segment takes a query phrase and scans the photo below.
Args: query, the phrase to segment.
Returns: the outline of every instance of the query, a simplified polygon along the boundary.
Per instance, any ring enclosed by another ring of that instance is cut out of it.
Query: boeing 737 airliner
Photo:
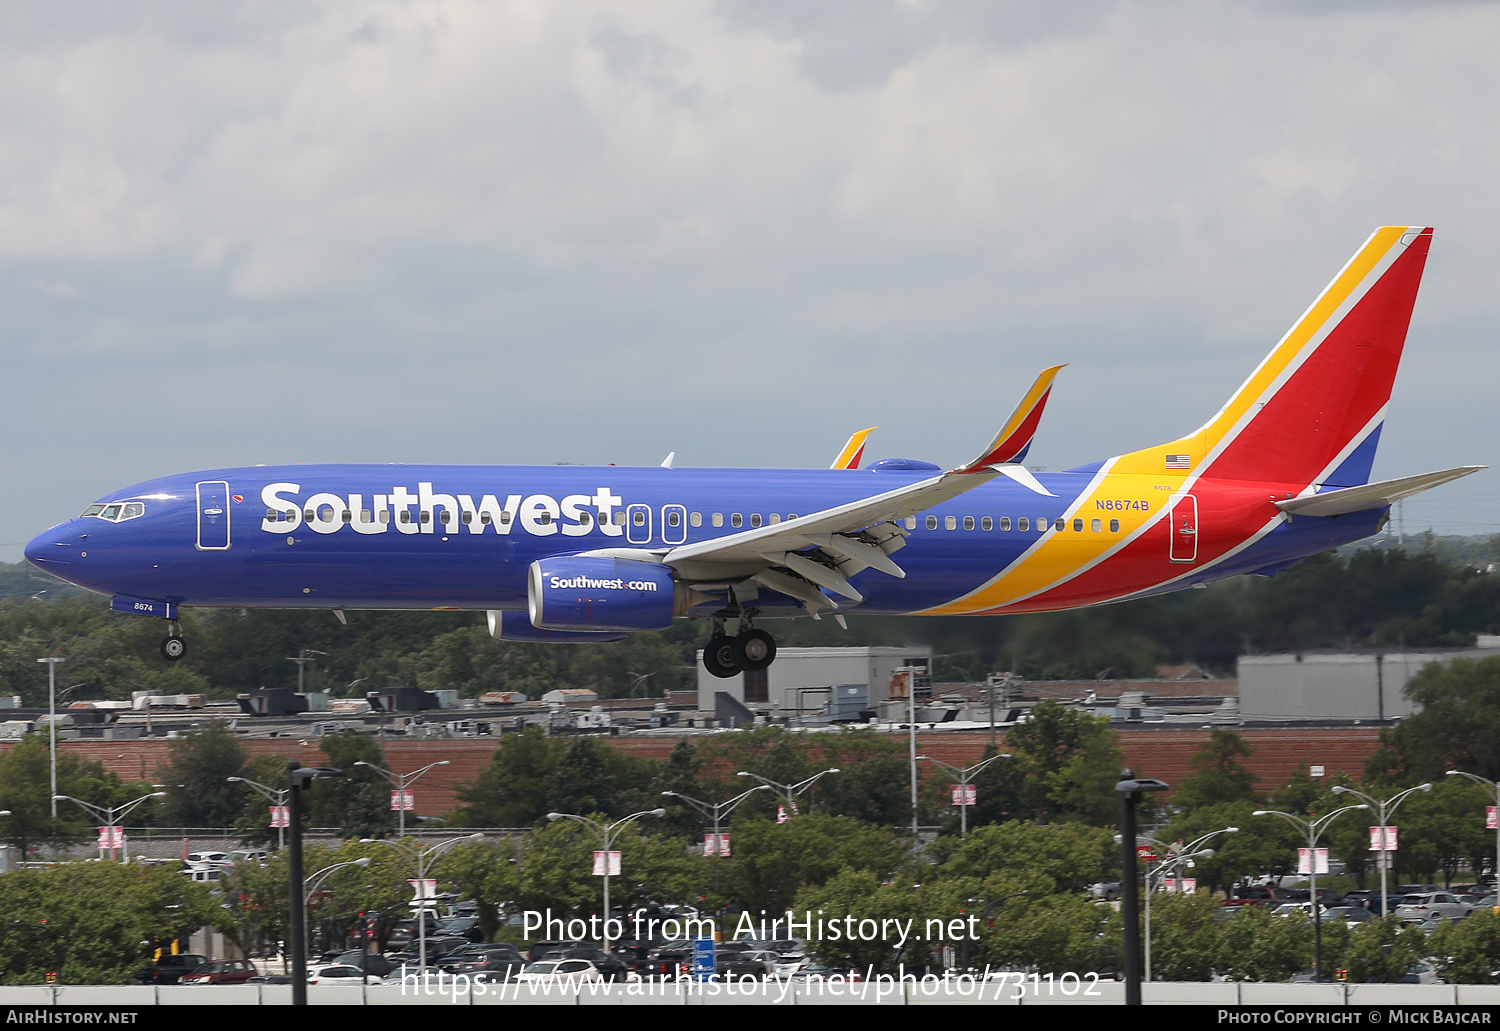
[[[1482,468],[1469,466],[1370,484],[1370,472],[1431,238],[1429,228],[1396,226],[1378,229],[1218,413],[1186,437],[1066,471],[1033,475],[1023,464],[1059,368],[1044,371],[993,440],[972,461],[948,470],[916,460],[885,460],[857,468],[868,430],[855,435],[829,470],[648,468],[347,465],[232,468],[170,476],[114,491],[28,544],[26,558],[48,573],[113,598],[114,609],[167,619],[166,659],[184,655],[178,606],[356,609],[487,609],[491,633],[510,641],[606,641],[692,615],[713,621],[704,665],[719,677],[766,668],[775,658],[775,642],[758,624],[769,618],[860,612],[932,615],[995,614],[1056,610],[1152,595],[1245,573],[1269,574],[1317,552],[1370,536],[1384,526],[1392,502]]]

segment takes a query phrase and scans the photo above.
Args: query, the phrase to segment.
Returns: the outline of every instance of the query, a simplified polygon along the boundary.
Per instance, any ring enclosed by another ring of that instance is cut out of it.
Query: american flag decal
[[[1186,454],[1169,454],[1165,456],[1165,468],[1169,470],[1189,470],[1191,467],[1191,456]]]

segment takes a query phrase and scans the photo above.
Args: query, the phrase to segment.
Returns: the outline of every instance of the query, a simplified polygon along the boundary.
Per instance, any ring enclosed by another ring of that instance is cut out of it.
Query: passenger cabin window
[[[680,514],[676,511],[672,511],[668,513],[667,520],[668,526],[673,527],[678,527],[681,522]]]
[[[1061,531],[1066,530],[1066,521],[1064,517],[1058,516],[1060,517],[1056,517],[1054,526],[1056,530]],[[1043,520],[1041,525],[1045,526],[1045,520]]]
[[[723,527],[724,518],[722,513],[716,512],[712,514],[711,521],[713,527]]]
[[[928,515],[925,520],[926,528],[930,530],[937,530],[938,522],[936,515]]]
[[[1102,528],[1102,521],[1097,518],[1091,519],[1091,532],[1101,532]]]
[[[913,516],[905,518],[905,525],[907,529],[915,529],[917,525],[917,519]]]
[[[489,524],[492,522],[492,518],[491,514],[487,512],[480,513],[480,520],[481,524]]]
[[[632,520],[635,526],[644,526],[645,522],[645,513],[641,511],[637,511],[632,514]]]
[[[552,521],[552,513],[544,511],[540,513],[537,520],[540,525],[550,525]]]
[[[1074,532],[1082,532],[1084,526],[1082,518],[1075,518],[1073,521],[1073,528]]]
[[[389,523],[390,519],[390,511],[383,509],[379,511],[378,520],[381,523]],[[488,522],[488,516],[485,516],[485,521]]]
[[[758,513],[752,513],[750,519],[752,528],[759,528],[762,524],[762,516]]]
[[[999,528],[1002,532],[1011,530],[1011,521],[1010,517],[1001,517],[999,520]],[[1022,529],[1026,528],[1024,525]]]
[[[693,512],[690,516],[690,524],[694,527],[700,527],[702,524],[702,514],[698,512]]]
[[[781,519],[780,515],[775,513],[769,514],[769,523],[772,525],[776,525],[780,523]]]
[[[1120,528],[1120,523],[1118,519],[1111,519],[1109,527],[1110,528],[1110,532],[1115,533],[1119,532]]]
[[[743,516],[739,513],[732,513],[730,519],[731,527],[738,528],[743,525]]]
[[[974,530],[976,523],[974,517],[970,516],[963,516],[963,528],[966,530]]]
[[[981,526],[984,531],[991,531],[993,528],[993,521],[991,516],[984,516],[981,521]]]
[[[957,524],[956,517],[951,515],[944,517],[944,525],[945,529],[950,530],[956,529]]]
[[[624,526],[625,522],[625,514],[622,512],[615,512],[613,515],[613,519],[614,525],[620,526]],[[508,513],[505,514],[504,521],[509,522]]]
[[[1019,531],[1030,531],[1030,522],[1028,517],[1019,517],[1018,524]],[[1008,520],[1002,518],[1002,529],[1006,529]]]

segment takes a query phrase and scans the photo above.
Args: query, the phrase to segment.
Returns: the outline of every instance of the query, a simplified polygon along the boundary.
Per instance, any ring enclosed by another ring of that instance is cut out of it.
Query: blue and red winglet
[[[953,471],[958,472],[976,472],[998,465],[1020,462],[1026,455],[1034,437],[1049,396],[1053,380],[1064,365],[1058,365],[1042,371],[994,439],[980,457]]]

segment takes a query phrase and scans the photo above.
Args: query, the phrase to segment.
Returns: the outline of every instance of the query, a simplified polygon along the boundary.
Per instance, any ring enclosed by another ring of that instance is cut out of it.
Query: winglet
[[[1025,457],[1038,427],[1041,416],[1048,399],[1053,381],[1064,365],[1059,365],[1043,370],[991,443],[979,457],[953,471],[960,472],[975,472],[1000,464],[1018,462]]]
[[[861,460],[867,438],[877,427],[871,427],[854,432],[848,440],[839,454],[829,468],[834,469],[857,469]]]

